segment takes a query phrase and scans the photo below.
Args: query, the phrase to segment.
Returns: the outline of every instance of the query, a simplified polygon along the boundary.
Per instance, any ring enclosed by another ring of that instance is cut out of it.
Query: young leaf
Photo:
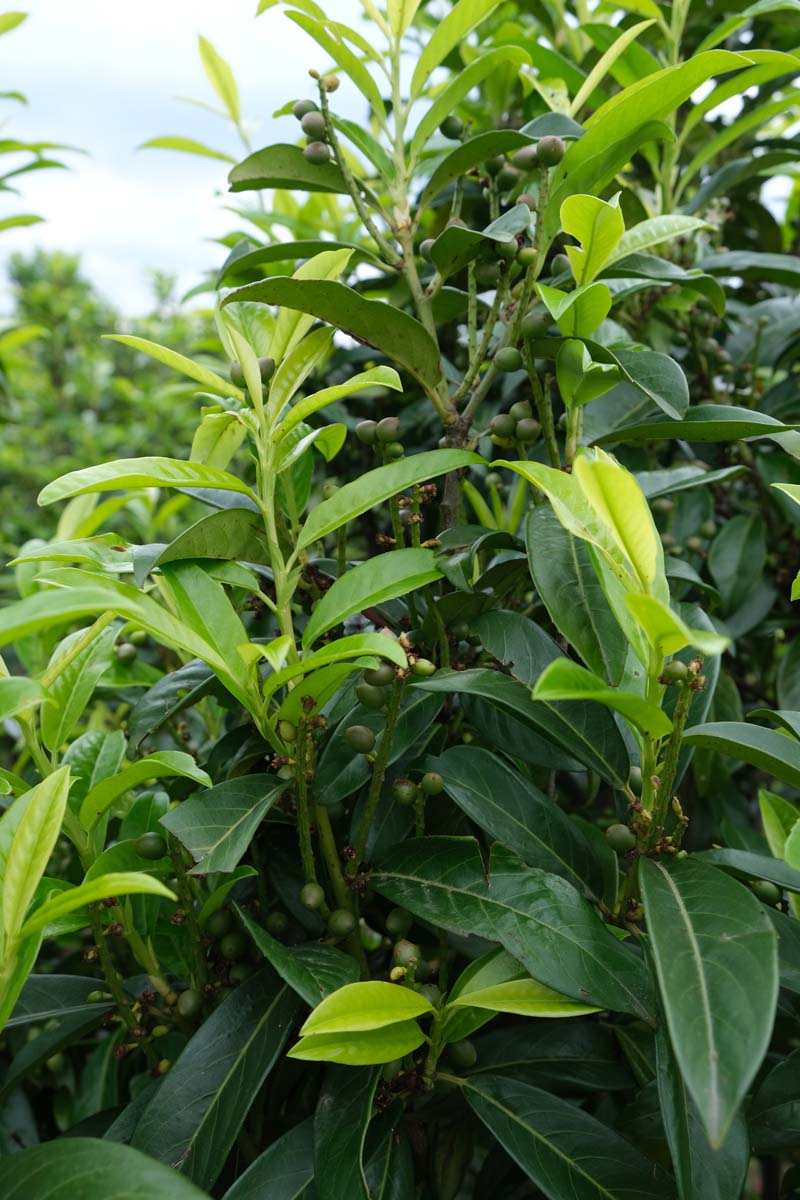
[[[540,1018],[559,1018],[585,1015],[599,1010],[595,1007],[579,1003],[531,979],[518,979],[471,991],[448,1002],[448,1007],[475,1007],[488,1010]]]
[[[346,1033],[373,1030],[435,1012],[431,1003],[419,993],[397,984],[377,981],[350,984],[332,993],[317,1006],[301,1028],[300,1035]]]
[[[223,104],[232,122],[238,125],[241,121],[241,111],[237,86],[230,66],[219,54],[211,43],[201,35],[198,39],[198,46],[201,59],[207,77]]]
[[[668,866],[646,858],[640,865],[641,886],[653,956],[672,1046],[690,1095],[695,1102],[712,1146],[718,1149],[724,1141],[733,1117],[766,1052],[773,1025],[778,985],[777,939],[768,919],[752,893],[717,869],[691,858]]]
[[[589,337],[605,319],[611,308],[612,298],[608,287],[602,283],[596,282],[580,286],[568,293],[541,283],[536,283],[536,290],[564,337]]]
[[[308,647],[326,632],[349,617],[368,608],[406,594],[442,577],[434,552],[429,549],[408,548],[389,552],[360,564],[336,581],[317,604],[303,634],[303,646]]]
[[[97,820],[117,798],[149,778],[174,777],[188,778],[202,786],[211,787],[211,780],[207,773],[198,767],[192,755],[179,751],[160,751],[138,761],[112,777],[97,784],[90,790],[80,809],[80,820],[85,829],[91,829]]]
[[[48,688],[49,703],[43,707],[41,717],[41,737],[48,750],[57,753],[69,738],[90,699],[95,687],[111,663],[112,648],[119,632],[119,626],[110,625],[100,631],[64,669],[58,669],[59,660],[64,658],[73,644],[91,631],[82,630],[70,635],[62,641],[50,661],[48,673],[59,671]]]
[[[287,1053],[287,1057],[309,1061],[322,1061],[357,1066],[367,1066],[390,1062],[413,1052],[425,1041],[425,1034],[414,1020],[404,1020],[388,1026],[360,1032],[312,1033],[301,1038]]]
[[[116,334],[110,334],[103,336],[142,352],[173,369],[178,371],[201,384],[203,388],[213,393],[238,399],[243,399],[243,392],[230,381],[180,354],[167,348],[137,336]]]
[[[624,598],[627,606],[646,635],[649,642],[659,656],[663,657],[677,653],[686,646],[691,646],[706,655],[719,655],[729,646],[730,640],[727,636],[690,628],[667,604],[653,596],[631,593]]]
[[[152,895],[175,901],[176,895],[157,879],[141,872],[117,872],[102,875],[59,893],[35,910],[22,927],[21,937],[31,937],[40,933],[69,913],[83,908],[87,905],[109,897],[136,894]]]
[[[148,487],[203,487],[235,492],[255,499],[251,489],[239,479],[225,471],[201,463],[156,457],[113,461],[71,472],[48,484],[39,494],[38,503],[43,506],[80,494]]]
[[[45,701],[47,697],[39,683],[35,680],[22,676],[0,677],[0,723]]]
[[[19,799],[0,821],[0,901],[2,908],[2,935],[0,946],[12,943],[18,936],[24,924],[27,911],[59,836],[67,802],[71,779],[70,768],[63,765],[25,794],[24,803]],[[9,843],[6,847],[4,831],[7,826],[14,831]],[[21,816],[15,813],[15,805],[22,805]]]
[[[656,705],[633,693],[623,692],[609,686],[600,678],[579,665],[565,658],[560,658],[549,665],[540,676],[533,690],[533,698],[544,700],[592,700],[618,712],[643,733],[653,737],[664,737],[672,730],[672,723],[667,715]]]
[[[474,28],[488,17],[495,8],[499,7],[502,0],[459,0],[436,25],[431,35],[425,42],[416,62],[410,86],[410,94],[413,99],[420,95],[430,75],[467,36]]]
[[[579,247],[568,245],[566,249],[576,283],[580,285],[591,283],[610,260],[625,231],[625,224],[619,205],[619,192],[608,202],[589,195],[574,195],[565,200],[561,208],[561,221],[564,231],[577,239]]]

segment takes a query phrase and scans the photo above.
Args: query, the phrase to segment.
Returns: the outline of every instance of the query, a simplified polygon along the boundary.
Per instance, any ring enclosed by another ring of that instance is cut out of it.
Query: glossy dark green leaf
[[[358,967],[354,958],[333,946],[313,942],[290,948],[275,939],[244,910],[239,908],[239,915],[257,947],[264,955],[284,981],[313,1009],[331,993],[357,980],[359,976]]]
[[[760,281],[768,280],[772,282],[796,288],[800,285],[800,265],[795,255],[742,251],[730,251],[711,255],[701,260],[699,265],[706,273],[728,277],[754,278]]]
[[[127,726],[128,736],[132,745],[138,748],[144,739],[161,729],[166,723],[210,694],[218,685],[213,671],[201,659],[195,659],[160,679],[136,704],[128,716]]]
[[[452,746],[439,759],[429,760],[427,766],[442,775],[447,793],[472,820],[492,837],[516,851],[527,865],[547,870],[568,880],[580,891],[587,891],[597,899],[602,893],[602,873],[590,847],[578,826],[568,818],[556,804],[510,766],[484,749],[467,746]]]
[[[315,1168],[316,1187],[319,1200],[371,1200],[364,1170],[363,1157],[367,1129],[372,1112],[373,1100],[378,1080],[378,1072],[370,1068],[355,1068],[337,1065],[327,1068],[323,1081],[314,1118]]]
[[[525,145],[534,144],[534,139],[526,135],[523,131],[509,130],[491,130],[467,139],[448,154],[438,164],[427,182],[419,200],[419,210],[424,209],[446,186],[466,173],[472,168],[497,155],[512,153]]]
[[[684,736],[684,742],[689,745],[715,750],[734,759],[752,764],[767,773],[796,787],[800,787],[800,743],[795,739],[777,731],[743,722],[712,722],[690,728]]]
[[[599,707],[576,702],[549,703],[531,700],[528,688],[517,681],[494,671],[479,668],[462,671],[441,671],[423,683],[415,684],[420,690],[463,693],[479,697],[535,730],[540,735],[566,751],[613,786],[622,787],[627,780],[629,769],[628,753],[621,735],[610,714]]]
[[[774,883],[782,889],[795,893],[800,893],[800,872],[780,859],[733,848],[720,847],[698,853],[695,857],[720,868],[742,880],[764,879]]]
[[[722,442],[772,437],[793,431],[800,426],[784,424],[765,413],[729,405],[699,404],[692,407],[681,421],[666,421],[659,415],[626,427],[618,428],[597,438],[595,444],[649,442],[664,439],[683,439],[691,443]]]
[[[415,1193],[415,1169],[409,1141],[404,1134],[401,1122],[402,1112],[401,1106],[396,1104],[393,1108],[377,1115],[370,1124],[365,1151],[365,1173],[372,1200],[413,1200]]]
[[[501,1076],[488,1074],[469,1078],[463,1092],[469,1105],[509,1154],[550,1200],[626,1200],[634,1196],[639,1200],[670,1200],[674,1192],[668,1176],[640,1153],[631,1143],[602,1123],[572,1104],[528,1084]]]
[[[442,278],[446,278],[460,270],[483,253],[493,251],[499,244],[510,245],[515,242],[516,236],[526,231],[530,225],[531,211],[523,202],[508,210],[482,230],[475,230],[459,225],[448,225],[435,240],[431,252],[431,258]]]
[[[237,192],[277,188],[312,192],[347,193],[347,187],[339,169],[334,162],[316,165],[308,162],[299,146],[276,144],[255,152],[234,167],[229,174],[230,191]]]
[[[274,1141],[244,1172],[224,1194],[224,1200],[284,1200],[299,1200],[314,1177],[314,1118],[308,1118]]]
[[[505,1075],[557,1092],[620,1090],[633,1086],[633,1078],[611,1030],[598,1023],[582,1021],[540,1023],[528,1022],[509,1028],[497,1028],[476,1037],[477,1063],[470,1073],[477,1076],[486,1072]]]
[[[711,1148],[694,1103],[689,1095],[673,1055],[666,1032],[661,1028],[656,1033],[657,1084],[661,1113],[672,1159],[680,1200],[725,1200],[741,1194],[750,1158],[750,1145],[747,1127],[741,1112],[735,1117],[722,1146],[716,1150]]]
[[[253,301],[301,311],[329,323],[380,351],[406,369],[424,386],[436,390],[442,379],[438,349],[432,337],[417,320],[402,310],[379,301],[367,299],[347,285],[331,280],[302,279],[275,277],[236,289],[227,295],[223,303]]]
[[[433,837],[408,840],[377,863],[370,878],[375,889],[422,919],[464,936],[474,935],[499,943],[524,965],[534,979],[573,998],[605,1008],[634,1013],[650,1022],[654,1017],[651,979],[641,960],[608,931],[590,904],[564,879],[524,865],[513,852],[497,844],[493,847],[488,874],[480,857],[477,843],[471,838]]]
[[[278,262],[297,263],[329,250],[344,249],[353,251],[353,261],[362,260],[378,266],[384,265],[369,249],[347,241],[308,238],[287,242],[279,242],[265,246],[255,246],[247,239],[237,245],[221,268],[217,281],[217,287],[233,286],[250,272],[255,271],[263,264]]]
[[[205,874],[214,871],[229,871],[234,869],[246,851],[252,837],[266,814],[284,789],[284,783],[273,776],[262,774],[235,778],[190,797],[168,812],[160,821],[189,851],[197,864],[192,873]]]
[[[732,480],[745,473],[746,468],[741,465],[721,468],[717,470],[709,470],[697,465],[684,465],[667,469],[636,472],[636,478],[645,495],[650,500],[663,496],[671,496],[676,493]]]
[[[786,1151],[795,1151],[800,1140],[800,1050],[796,1050],[783,1060],[778,1062],[761,1082],[753,1098],[749,1111],[749,1124],[754,1150],[759,1154],[779,1154]]]
[[[593,568],[585,544],[565,530],[549,506],[541,505],[532,510],[526,523],[526,540],[529,564],[534,583],[554,623],[591,669],[613,683],[622,678],[627,650],[627,642],[610,608],[596,573]]]
[[[708,557],[708,568],[722,599],[724,612],[732,612],[739,608],[761,575],[766,558],[766,544],[764,523],[757,514],[739,514],[725,522],[711,544]]]
[[[514,677],[530,687],[534,685],[542,671],[563,653],[557,643],[539,626],[521,613],[501,610],[492,610],[477,617],[472,623],[472,627],[486,650],[511,670]]]
[[[51,1027],[41,1031],[31,1040],[24,1043],[14,1056],[0,1083],[0,1099],[4,1100],[14,1087],[30,1075],[53,1055],[65,1048],[76,1043],[90,1031],[99,1025],[107,1006],[97,1004],[86,1007],[83,1011],[69,1013]],[[94,979],[94,987],[98,985]]]
[[[800,995],[800,924],[795,917],[769,908],[767,913],[778,935],[779,975],[781,987]]]
[[[166,546],[157,557],[154,565],[187,559],[213,559],[232,560],[241,559],[258,562],[264,562],[263,521],[248,509],[232,508],[213,513],[198,520]],[[262,528],[259,537],[259,524]]]
[[[777,937],[754,895],[715,867],[692,858],[669,865],[646,859],[640,865],[640,879],[651,947],[672,1046],[688,1090],[713,1147],[717,1150],[724,1142],[736,1112],[766,1052],[772,1030],[778,986]]]
[[[172,1169],[129,1147],[112,1141],[73,1137],[58,1139],[5,1158],[2,1173],[4,1200],[29,1200],[33,1197],[46,1197],[50,1200],[92,1200],[100,1195],[115,1200],[169,1200],[207,1200],[207,1194]]]
[[[51,974],[30,976],[24,985],[11,1016],[6,1024],[8,1028],[33,1022],[46,1021],[71,1015],[101,1014],[110,1006],[108,1001],[90,1002],[87,997],[98,989],[98,981],[92,977]]]
[[[269,967],[241,984],[198,1029],[138,1120],[132,1144],[159,1161],[179,1165],[180,1171],[202,1187],[211,1187],[223,1169],[226,1157],[246,1117],[251,1104],[283,1048],[298,1008],[298,999]]]

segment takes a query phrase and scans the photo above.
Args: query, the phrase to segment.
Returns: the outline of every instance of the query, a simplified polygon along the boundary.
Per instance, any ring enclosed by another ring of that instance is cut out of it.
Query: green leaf
[[[187,708],[192,707],[212,691],[217,684],[215,675],[201,659],[195,659],[162,678],[134,706],[127,719],[127,732],[131,746],[138,750],[142,742]]]
[[[158,880],[140,872],[114,872],[89,880],[78,886],[59,893],[36,909],[23,925],[21,933],[23,937],[29,937],[44,930],[67,914],[107,897],[134,894],[147,894],[173,900],[177,897]]]
[[[184,356],[168,348],[143,338],[130,335],[111,334],[103,336],[108,340],[115,341],[146,354],[174,370],[178,371],[201,384],[203,388],[215,394],[243,399],[244,393],[230,381]]]
[[[263,1200],[267,1196],[272,1200],[299,1200],[306,1192],[314,1177],[314,1118],[307,1118],[274,1141],[244,1172],[225,1193],[224,1200]]]
[[[415,684],[415,690],[438,692],[452,692],[482,699],[522,724],[534,730],[547,741],[561,748],[615,787],[624,788],[629,774],[629,759],[622,737],[610,714],[597,707],[571,702],[552,703],[531,700],[529,689],[515,680],[489,669],[470,669],[463,671],[440,670],[430,679]]]
[[[589,337],[605,319],[611,307],[612,299],[610,291],[604,283],[596,282],[580,286],[568,293],[541,283],[536,283],[536,290],[564,337]]]
[[[436,389],[442,381],[441,365],[437,346],[432,337],[417,320],[404,311],[381,301],[367,299],[352,288],[334,280],[275,277],[236,289],[225,297],[223,305],[245,301],[252,301],[294,309],[331,324],[381,352],[410,372],[424,388]]]
[[[15,11],[13,12],[7,12],[0,15],[0,36],[11,31],[27,19],[28,14],[24,12]]]
[[[619,713],[635,727],[645,734],[657,738],[666,736],[672,730],[672,722],[661,708],[633,693],[623,692],[607,685],[600,677],[564,657],[551,663],[540,676],[533,690],[533,698],[544,700],[590,700],[601,704]]]
[[[765,1054],[772,1031],[778,987],[777,939],[769,920],[752,893],[710,865],[691,858],[669,866],[646,858],[640,865],[640,878],[650,941],[673,1051],[713,1148],[722,1146],[735,1114]]]
[[[582,406],[604,394],[620,380],[620,372],[615,363],[594,363],[584,343],[578,340],[568,339],[562,342],[556,358],[556,376],[561,397],[566,407],[570,408]]]
[[[429,549],[408,548],[389,552],[360,564],[335,581],[317,604],[303,634],[303,644],[306,648],[329,630],[349,617],[370,607],[407,594],[442,577],[434,552]]]
[[[97,980],[90,976],[54,975],[31,975],[23,987],[12,1015],[5,1025],[10,1028],[36,1022],[43,1022],[68,1016],[94,1013],[101,1014],[113,1005],[113,1001],[89,1002],[88,996],[97,989]]]
[[[256,923],[244,909],[238,909],[240,918],[250,934],[256,946],[264,955],[283,980],[312,1008],[338,990],[355,983],[359,975],[357,963],[351,956],[333,946],[319,943],[309,943],[289,948],[270,935],[264,928]]]
[[[580,246],[567,245],[566,250],[571,264],[574,277],[578,285],[591,283],[611,259],[625,232],[625,222],[619,206],[619,192],[609,202],[590,195],[573,195],[565,200],[561,208],[561,224],[565,232],[576,238]]]
[[[147,487],[206,487],[235,492],[255,498],[250,488],[239,479],[225,471],[200,463],[174,459],[154,457],[114,461],[71,472],[48,484],[39,494],[38,503],[43,506],[81,494]]]
[[[268,700],[280,688],[298,678],[345,659],[359,659],[366,655],[390,661],[404,669],[407,665],[407,655],[400,644],[382,633],[357,634],[339,638],[334,642],[323,647],[290,666],[275,671],[264,683],[264,695]],[[358,669],[354,660],[351,670]]]
[[[763,829],[773,856],[780,859],[784,857],[784,849],[787,838],[800,818],[800,810],[794,804],[782,797],[762,788],[758,792],[759,807]]]
[[[595,1007],[579,1003],[552,990],[532,979],[520,979],[508,981],[470,992],[448,1002],[448,1007],[471,1007],[538,1018],[562,1018],[585,1015],[599,1010]]]
[[[765,564],[767,551],[764,522],[758,514],[739,514],[726,521],[712,542],[708,556],[708,569],[722,599],[724,613],[735,612],[742,604],[753,587],[754,582],[760,577]]]
[[[333,161],[317,165],[310,163],[299,146],[285,144],[276,144],[252,153],[232,169],[228,177],[231,192],[237,192],[270,189],[284,189],[305,192],[316,192],[344,194],[348,191],[346,183],[338,167]]]
[[[588,1022],[568,1022],[541,1024],[537,1022],[517,1023],[510,1028],[495,1028],[477,1040],[478,1062],[471,1074],[478,1078],[487,1072],[517,1078],[552,1091],[608,1091],[630,1088],[634,1081],[620,1053],[617,1040],[611,1030],[598,1023]]]
[[[89,792],[80,809],[80,819],[84,829],[90,829],[117,798],[150,778],[175,777],[187,778],[207,787],[212,783],[207,773],[198,767],[192,755],[179,751],[159,751],[140,760],[111,777],[95,785]]]
[[[474,28],[488,17],[495,8],[499,7],[501,0],[459,0],[435,26],[430,36],[425,41],[421,52],[417,58],[410,86],[410,95],[413,99],[420,95],[430,75],[467,36]]]
[[[197,865],[191,873],[203,875],[215,871],[230,871],[235,868],[246,851],[256,830],[284,789],[283,782],[270,775],[261,774],[231,779],[192,796],[169,811],[161,820],[161,824],[189,850]]]
[[[564,528],[548,506],[537,506],[528,516],[525,533],[529,565],[534,584],[557,629],[577,651],[591,670],[615,683],[622,678],[627,650],[627,643],[608,603],[584,543]]]
[[[42,1197],[46,1194],[49,1200],[77,1200],[101,1195],[119,1200],[139,1200],[144,1195],[150,1200],[208,1200],[206,1195],[176,1171],[123,1144],[93,1138],[73,1137],[54,1140],[13,1155],[5,1160],[3,1169],[5,1200],[30,1200],[32,1186]]]
[[[352,1067],[387,1063],[411,1053],[424,1043],[426,1037],[414,1020],[399,1021],[389,1026],[362,1032],[313,1033],[303,1037],[287,1052],[287,1057],[307,1061],[321,1061],[342,1064]]]
[[[430,837],[413,839],[394,847],[374,868],[370,879],[376,890],[421,919],[463,936],[474,935],[500,943],[533,977],[549,987],[582,1002],[618,1011],[632,1012],[651,1022],[652,1016],[651,982],[643,964],[607,930],[591,905],[564,879],[525,866],[510,850],[498,845],[493,846],[488,874],[481,860],[477,844],[472,838]]]
[[[780,889],[800,894],[800,871],[777,859],[747,851],[721,847],[701,852],[695,856],[705,862],[721,868],[735,877],[748,882],[753,879],[765,879],[775,883]]]
[[[222,102],[228,115],[233,123],[238,125],[241,121],[241,111],[237,86],[230,66],[219,54],[211,43],[201,35],[198,39],[199,54],[208,80]]]
[[[440,275],[445,278],[457,272],[487,251],[495,252],[500,246],[510,246],[516,242],[516,236],[529,230],[531,215],[530,210],[526,204],[516,204],[480,231],[456,225],[447,226],[435,240],[431,250],[431,258]]]
[[[595,444],[649,442],[664,439],[683,439],[691,443],[722,442],[771,437],[793,431],[800,426],[785,424],[766,414],[731,405],[699,404],[693,406],[681,421],[665,421],[659,414],[629,426],[616,429],[595,439]]]
[[[315,1169],[315,1186],[320,1200],[371,1200],[363,1165],[364,1142],[372,1113],[374,1095],[379,1077],[376,1071],[356,1070],[336,1066],[328,1068],[324,1076],[314,1119]]]
[[[69,766],[62,766],[26,793],[21,811],[14,809],[23,803],[18,799],[0,820],[0,903],[2,907],[2,937],[0,945],[12,943],[19,935],[34,894],[58,839],[66,809],[71,777]],[[4,834],[7,827],[13,831],[10,844],[6,843]]]
[[[716,750],[737,760],[747,762],[795,787],[800,787],[800,745],[795,739],[780,732],[743,722],[713,722],[691,728],[684,735],[684,744]]]
[[[453,112],[462,99],[498,68],[516,68],[530,64],[530,57],[523,47],[507,44],[483,54],[453,76],[436,98],[419,122],[411,138],[408,154],[412,165],[416,163],[429,138],[433,135],[446,116]]]
[[[486,462],[479,455],[460,450],[438,449],[421,453],[375,468],[337,490],[332,497],[315,506],[305,524],[298,542],[298,549],[303,549],[365,512],[392,497],[407,490],[416,484],[454,470]]]
[[[298,1001],[289,988],[281,982],[269,967],[242,983],[212,1014],[193,1036],[143,1112],[133,1134],[132,1145],[161,1162],[180,1163],[181,1172],[202,1187],[211,1188],[224,1167],[227,1156],[268,1073],[280,1055],[296,1015]]]
[[[201,518],[179,534],[160,552],[153,565],[155,566],[186,559],[236,560],[262,561],[265,557],[263,526],[258,514],[244,508],[232,508],[218,511]]]
[[[489,1074],[481,1074],[465,1081],[464,1095],[469,1105],[510,1156],[551,1200],[623,1200],[635,1196],[637,1200],[670,1200],[673,1194],[671,1182],[664,1172],[647,1159],[626,1139],[598,1120],[571,1103],[523,1082]]]
[[[69,664],[66,668],[58,669],[58,663],[77,640],[81,639],[88,631],[81,630],[70,635],[61,642],[50,661],[48,672],[58,671],[48,690],[49,703],[43,708],[41,716],[41,735],[46,748],[52,752],[57,752],[67,742],[91,697],[96,686],[112,661],[112,649],[120,628],[112,625],[101,630]]]
[[[434,1008],[423,995],[401,985],[378,981],[352,983],[334,992],[319,1004],[301,1027],[300,1035],[360,1032],[373,1030],[434,1012]]]
[[[328,53],[335,64],[343,69],[347,76],[367,100],[378,122],[383,125],[387,116],[380,90],[359,56],[350,48],[342,37],[336,35],[336,26],[332,21],[318,20],[304,13],[290,12],[287,16],[310,35],[322,49]]]
[[[569,116],[575,116],[590,99],[599,85],[628,47],[638,36],[653,24],[653,20],[648,20],[624,29],[594,65],[569,107]]]
[[[665,214],[657,217],[646,219],[624,233],[614,250],[604,264],[607,267],[629,256],[674,238],[684,237],[703,228],[710,228],[709,223],[698,218],[681,214]]]
[[[47,698],[41,686],[36,680],[21,676],[0,677],[0,723],[24,711],[44,702]]]
[[[749,1110],[749,1123],[754,1149],[758,1154],[772,1154],[779,1155],[783,1152],[795,1150],[800,1132],[800,1089],[798,1085],[798,1067],[800,1063],[800,1051],[795,1050],[783,1060],[776,1063],[761,1082],[756,1092]]]
[[[232,156],[224,152],[213,149],[200,142],[189,138],[178,136],[162,136],[150,139],[141,145],[139,149],[157,148],[200,156],[228,162],[236,162]]]
[[[526,145],[535,144],[534,139],[523,132],[514,130],[491,130],[472,137],[460,144],[438,163],[425,186],[417,206],[420,211],[424,210],[439,193],[451,183],[495,155],[511,153]],[[433,37],[439,31],[449,17],[438,25]],[[426,48],[430,46],[433,36],[426,44]]]
[[[627,606],[645,633],[649,642],[661,657],[677,653],[686,646],[691,646],[706,655],[720,655],[731,643],[727,636],[691,628],[667,604],[653,596],[631,593],[625,597]]]
[[[286,414],[273,435],[273,441],[280,442],[291,429],[311,415],[326,406],[365,389],[381,387],[402,392],[402,384],[396,371],[387,367],[377,367],[351,377],[347,382],[324,389],[302,399]]]
[[[598,899],[602,886],[602,878],[592,852],[579,827],[534,785],[502,760],[485,749],[469,746],[451,746],[441,757],[429,761],[428,766],[442,776],[447,794],[477,825],[495,839],[514,849],[527,865],[549,871],[566,879],[580,891],[587,891]]]

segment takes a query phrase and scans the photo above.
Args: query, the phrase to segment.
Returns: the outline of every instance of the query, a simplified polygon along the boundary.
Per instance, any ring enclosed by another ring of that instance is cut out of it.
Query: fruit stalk
[[[354,856],[348,867],[348,872],[351,876],[355,875],[364,856],[369,835],[373,823],[392,749],[395,728],[400,711],[404,687],[405,679],[398,675],[393,685],[380,747],[376,756],[365,808],[359,827],[354,849]]]

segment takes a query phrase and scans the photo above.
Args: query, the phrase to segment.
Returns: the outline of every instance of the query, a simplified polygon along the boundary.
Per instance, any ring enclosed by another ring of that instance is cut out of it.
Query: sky
[[[147,269],[156,268],[176,274],[183,290],[224,259],[224,250],[208,240],[238,226],[233,216],[224,212],[227,167],[225,162],[136,147],[154,136],[183,135],[244,157],[228,125],[213,114],[175,99],[180,95],[215,102],[196,51],[199,33],[209,39],[234,69],[254,147],[297,138],[298,126],[293,117],[272,118],[272,113],[289,99],[312,93],[307,69],[330,66],[313,42],[277,8],[255,19],[256,0],[31,0],[18,4],[30,14],[26,23],[0,39],[0,90],[20,90],[29,98],[27,107],[2,101],[5,137],[70,143],[87,153],[66,155],[70,171],[43,171],[22,177],[21,196],[0,195],[0,217],[24,211],[41,214],[46,223],[1,234],[0,263],[14,250],[29,251],[38,246],[80,253],[86,273],[123,312],[132,316],[147,311],[152,296]],[[359,96],[343,84],[336,103],[343,115],[360,116]],[[337,18],[358,24],[359,0],[334,0]]]

